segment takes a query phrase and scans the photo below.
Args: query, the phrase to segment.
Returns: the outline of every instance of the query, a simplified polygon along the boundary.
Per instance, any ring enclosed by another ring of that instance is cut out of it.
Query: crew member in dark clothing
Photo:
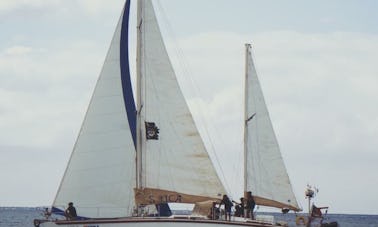
[[[235,212],[235,216],[240,217],[244,217],[244,206],[245,206],[244,202],[244,198],[242,198],[244,197],[240,198],[240,203],[238,203],[234,201],[235,205],[236,203],[235,210],[236,210]]]
[[[232,203],[227,195],[223,195],[223,199],[221,200],[220,207],[223,203],[225,207],[225,218],[227,221],[227,215],[229,218],[228,220],[231,221],[231,209],[233,205],[233,203]]]
[[[254,216],[253,211],[255,207],[256,204],[253,198],[252,193],[253,192],[249,191],[247,192],[246,205],[245,209],[246,211],[246,217],[249,218],[254,219]]]
[[[65,215],[68,221],[69,220],[76,220],[77,218],[77,213],[75,207],[74,207],[72,202],[70,202],[68,203],[68,207],[65,211]]]

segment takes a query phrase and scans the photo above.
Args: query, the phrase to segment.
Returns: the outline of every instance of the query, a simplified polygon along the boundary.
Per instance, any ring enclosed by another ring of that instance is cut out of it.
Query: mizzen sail
[[[288,208],[294,210],[299,210],[299,209],[283,160],[264,99],[261,87],[256,72],[251,53],[251,46],[246,43],[246,95],[245,132],[245,182],[245,191],[252,191],[256,203],[260,205],[282,208]]]

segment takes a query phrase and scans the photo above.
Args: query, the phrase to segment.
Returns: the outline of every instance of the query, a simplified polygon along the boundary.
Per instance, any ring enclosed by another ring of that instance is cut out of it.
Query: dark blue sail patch
[[[132,89],[130,73],[129,56],[129,50],[128,46],[129,38],[129,27],[130,5],[130,0],[128,0],[125,5],[124,12],[122,20],[121,34],[120,41],[120,63],[121,77],[123,93],[124,101],[128,120],[134,144],[136,147],[136,108]]]

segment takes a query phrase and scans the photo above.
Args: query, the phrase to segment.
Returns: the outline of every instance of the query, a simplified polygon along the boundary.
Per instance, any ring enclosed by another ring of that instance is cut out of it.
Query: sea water
[[[33,220],[36,218],[43,219],[43,208],[37,208],[5,207],[0,207],[0,227],[33,227]],[[378,227],[378,215],[362,215],[340,214],[327,214],[325,222],[337,221],[341,227]],[[288,222],[290,226],[295,226],[295,214],[267,213],[262,214],[269,215],[273,215],[276,221],[281,220]]]

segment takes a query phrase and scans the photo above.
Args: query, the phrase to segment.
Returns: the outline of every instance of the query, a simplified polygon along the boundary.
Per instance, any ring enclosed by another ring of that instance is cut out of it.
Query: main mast
[[[244,174],[243,172],[244,178],[244,197],[247,197],[247,135],[248,118],[247,107],[248,98],[247,100],[248,90],[247,92],[248,84],[248,59],[249,49],[251,48],[251,44],[245,44],[245,70],[244,97],[244,143]]]
[[[142,67],[141,56],[142,42],[141,44],[142,34],[142,14],[143,0],[138,0],[137,3],[137,54],[136,59],[137,63],[136,74],[136,81],[137,87],[136,91],[137,103],[137,127],[136,131],[137,131],[136,162],[136,188],[138,189],[143,187],[142,178],[142,133],[141,129],[142,125],[141,113],[143,106],[142,104],[141,91],[142,82],[141,84],[142,77],[142,73],[141,68]]]

